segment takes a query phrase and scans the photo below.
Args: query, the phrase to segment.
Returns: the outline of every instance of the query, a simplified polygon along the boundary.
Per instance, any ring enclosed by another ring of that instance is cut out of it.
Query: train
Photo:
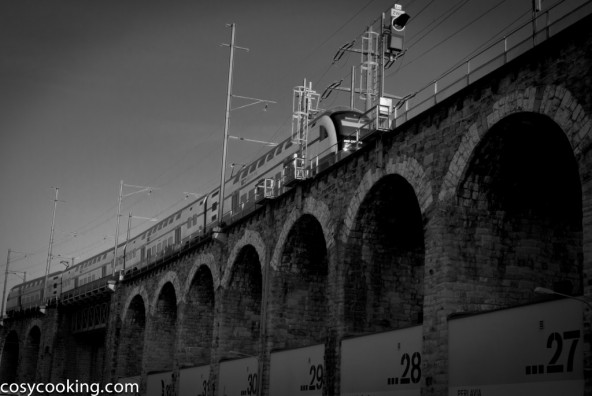
[[[372,133],[372,121],[368,114],[348,107],[337,107],[329,110],[320,111],[308,121],[306,142],[294,142],[292,135],[243,167],[225,181],[223,211],[219,210],[221,196],[219,187],[196,199],[151,227],[118,246],[116,259],[112,248],[71,266],[60,272],[51,273],[45,281],[45,277],[36,278],[12,287],[7,298],[6,315],[10,317],[20,312],[39,308],[43,306],[74,300],[87,293],[106,287],[109,280],[123,279],[148,268],[189,246],[212,235],[214,228],[218,226],[227,226],[246,216],[267,200],[280,196],[291,188],[299,180],[313,177],[361,146],[365,138]],[[303,147],[307,152],[303,159]],[[223,219],[217,219],[221,211]]]

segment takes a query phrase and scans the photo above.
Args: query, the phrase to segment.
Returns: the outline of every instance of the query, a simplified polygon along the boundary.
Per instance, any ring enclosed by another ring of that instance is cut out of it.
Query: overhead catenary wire
[[[420,59],[428,53],[440,46],[449,40],[456,35],[475,23],[488,14],[500,6],[508,0],[501,0],[496,4],[485,11],[479,16],[463,26],[433,45],[423,52],[414,58],[405,65],[400,68],[402,69],[407,67],[416,61]]]
[[[345,26],[348,22],[352,20],[361,12],[376,0],[372,0],[367,3],[363,8],[354,15],[331,35],[314,49],[309,54],[305,59],[307,59],[316,51],[323,46]],[[112,220],[115,215],[113,215],[108,218],[104,220],[100,223],[87,230],[86,225],[81,227],[84,231],[79,233],[78,235],[93,231],[102,225]],[[178,166],[178,164],[183,162],[176,160],[170,167],[166,168],[157,176],[153,179],[158,180],[162,177],[168,172]],[[284,123],[281,128],[278,128],[274,137],[280,132],[284,132],[284,126],[287,123]],[[199,165],[195,164],[196,165],[190,165],[186,168],[183,170],[188,172],[188,171]],[[213,129],[211,133],[207,136],[210,137],[219,132],[218,130]],[[323,79],[329,71],[330,67],[325,70],[320,79]],[[164,184],[160,184],[160,186],[169,184],[172,182],[171,178],[167,178],[167,180]],[[431,0],[421,11],[425,10],[434,0]],[[191,153],[191,149],[188,149],[185,154],[188,157]],[[210,152],[207,157],[210,157],[215,153]],[[109,210],[106,210],[102,215],[107,214]],[[114,204],[110,210],[114,210],[115,206]],[[266,150],[263,147],[260,151]],[[198,163],[202,163],[202,158]],[[334,98],[331,103],[335,102]],[[193,148],[198,146],[196,144]],[[176,176],[179,173],[175,173]],[[56,246],[59,244],[56,242]],[[258,154],[256,157],[260,156]]]

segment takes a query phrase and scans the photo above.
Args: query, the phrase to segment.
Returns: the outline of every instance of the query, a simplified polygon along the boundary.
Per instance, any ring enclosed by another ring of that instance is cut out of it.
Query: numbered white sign
[[[414,327],[343,340],[341,352],[341,394],[345,396],[356,396],[401,395],[407,396],[420,395],[421,390],[422,376],[421,366],[422,362],[422,326]]]
[[[179,373],[179,391],[178,396],[206,396],[209,385],[210,369],[210,365],[202,366],[181,369]]]
[[[222,396],[246,396],[257,395],[259,383],[258,364],[258,359],[254,357],[220,362],[219,375],[219,388]]]
[[[271,353],[270,361],[271,363],[270,372],[270,396],[321,396],[324,383],[324,345],[316,345],[308,347]]]
[[[449,322],[449,396],[532,395],[542,396],[551,395],[582,395],[584,391],[583,360],[583,304],[578,301],[566,299],[453,319]]]
[[[174,384],[173,375],[172,371],[165,371],[167,372],[153,373],[147,375],[147,389],[146,396],[174,396]]]
[[[120,396],[139,396],[139,389],[141,381],[141,376],[135,376],[131,377],[121,378],[116,382],[119,384],[136,384],[137,386],[138,392],[124,392],[117,394]],[[128,390],[130,389],[132,388],[128,388]]]

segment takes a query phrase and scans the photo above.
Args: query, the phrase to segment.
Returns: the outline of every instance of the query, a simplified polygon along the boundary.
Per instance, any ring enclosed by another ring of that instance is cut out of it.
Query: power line
[[[467,28],[475,23],[489,13],[500,6],[508,0],[502,0],[496,4],[480,15],[454,32],[432,46],[403,66],[399,69],[404,69],[430,52],[437,47],[449,40],[454,36]],[[393,74],[394,73],[388,73],[387,77]]]

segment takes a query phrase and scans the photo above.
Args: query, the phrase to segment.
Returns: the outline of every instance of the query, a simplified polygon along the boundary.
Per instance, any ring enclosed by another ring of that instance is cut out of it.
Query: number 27
[[[547,373],[559,373],[564,372],[564,364],[557,364],[557,363],[561,356],[563,348],[563,340],[572,340],[567,359],[567,367],[565,371],[569,372],[573,372],[575,353],[580,336],[580,332],[578,329],[573,331],[565,331],[563,334],[556,332],[550,334],[547,340],[547,348],[551,349],[555,344],[555,350],[553,355],[547,366]]]

